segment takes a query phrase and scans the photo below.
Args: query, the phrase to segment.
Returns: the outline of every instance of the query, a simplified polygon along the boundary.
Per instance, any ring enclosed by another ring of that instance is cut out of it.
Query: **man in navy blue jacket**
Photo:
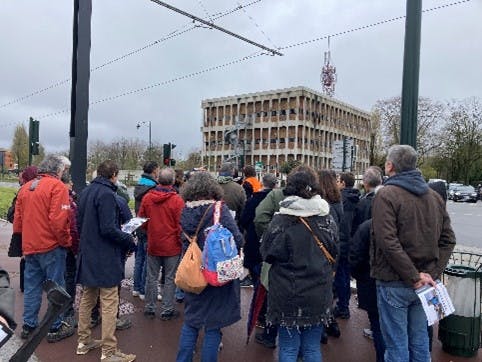
[[[135,246],[132,235],[121,231],[121,211],[116,198],[118,167],[113,161],[107,160],[100,164],[97,169],[98,176],[92,182],[80,195],[78,211],[78,224],[80,235],[80,245],[77,278],[78,283],[83,285],[83,292],[79,310],[78,342],[77,354],[85,354],[95,348],[102,346],[102,358],[103,362],[120,361],[129,362],[135,360],[136,356],[120,352],[117,348],[117,341],[115,335],[117,310],[119,301],[118,296],[118,287],[124,275],[124,267],[122,258],[128,250],[132,250]],[[99,294],[102,308],[102,341],[92,339],[90,326],[91,312],[95,305]]]

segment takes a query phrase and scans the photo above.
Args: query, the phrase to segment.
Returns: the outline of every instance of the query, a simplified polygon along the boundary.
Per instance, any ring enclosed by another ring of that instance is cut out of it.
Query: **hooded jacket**
[[[343,188],[341,192],[343,204],[343,214],[340,231],[340,258],[346,260],[347,260],[350,246],[350,242],[352,233],[352,224],[356,207],[359,201],[360,193],[358,189],[352,188]]]
[[[267,321],[271,324],[292,327],[302,327],[321,324],[325,320],[332,302],[333,267],[321,250],[310,231],[298,218],[302,216],[335,259],[337,255],[337,226],[329,212],[329,206],[327,202],[317,195],[308,200],[293,196],[286,197],[280,204],[280,210],[273,218],[262,239],[260,249],[263,259],[270,264]]]
[[[137,184],[134,189],[135,209],[136,216],[138,214],[142,199],[147,192],[151,189],[152,189],[158,185],[158,182],[153,178],[149,174],[143,173]]]
[[[447,263],[455,244],[455,236],[450,223],[445,204],[435,191],[430,189],[418,170],[413,170],[397,174],[389,178],[375,196],[372,206],[372,216],[373,234],[370,252],[371,276],[377,280],[388,281],[403,281],[410,287],[420,279],[419,272],[429,273],[434,279],[440,277]]]
[[[156,256],[173,256],[181,254],[181,241],[180,237],[181,233],[180,220],[184,202],[172,186],[159,186],[149,191],[143,198],[140,207],[138,215],[149,219],[143,226],[147,231],[147,251],[149,255]]]
[[[30,181],[21,187],[17,197],[13,227],[13,233],[22,233],[22,246],[23,254],[26,255],[48,252],[60,246],[67,248],[71,246],[70,226],[69,217],[70,209],[69,194],[67,189],[63,183],[56,177],[43,173],[40,177]]]

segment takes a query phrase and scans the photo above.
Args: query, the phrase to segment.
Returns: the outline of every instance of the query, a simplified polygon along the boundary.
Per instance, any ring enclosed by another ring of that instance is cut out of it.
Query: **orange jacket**
[[[69,216],[70,210],[69,195],[66,186],[56,177],[49,175],[41,175],[40,179],[35,179],[23,185],[20,189],[17,197],[13,229],[13,233],[22,233],[22,249],[24,255],[44,253],[54,249],[59,246],[66,247],[71,247],[71,241]]]
[[[259,180],[255,177],[249,177],[244,180],[245,183],[249,183],[252,187],[253,191],[253,193],[258,192],[262,190],[262,185]]]

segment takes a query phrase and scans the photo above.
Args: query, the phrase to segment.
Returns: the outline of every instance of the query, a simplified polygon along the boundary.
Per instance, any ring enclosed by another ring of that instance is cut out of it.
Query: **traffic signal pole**
[[[410,145],[416,149],[417,145],[417,124],[418,102],[419,80],[420,51],[421,35],[421,26],[422,0],[407,0],[405,31],[404,56],[403,77],[401,107],[401,117],[400,144]]]

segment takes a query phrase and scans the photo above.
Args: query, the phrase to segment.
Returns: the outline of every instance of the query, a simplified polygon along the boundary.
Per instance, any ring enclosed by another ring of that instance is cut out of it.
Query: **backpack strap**
[[[213,225],[219,224],[220,220],[221,212],[221,201],[217,201],[215,204],[215,207],[213,215]]]
[[[184,235],[190,243],[195,242],[197,242],[197,236],[199,232],[205,218],[209,210],[211,209],[212,205],[211,203],[206,209],[202,217],[201,218],[199,223],[196,229],[194,236],[190,237],[183,229],[183,233]]]
[[[324,245],[315,234],[309,224],[301,217],[299,217],[299,220],[308,228],[315,240],[319,247],[322,251],[325,256],[331,264],[335,264],[336,261],[335,260],[329,252]]]

